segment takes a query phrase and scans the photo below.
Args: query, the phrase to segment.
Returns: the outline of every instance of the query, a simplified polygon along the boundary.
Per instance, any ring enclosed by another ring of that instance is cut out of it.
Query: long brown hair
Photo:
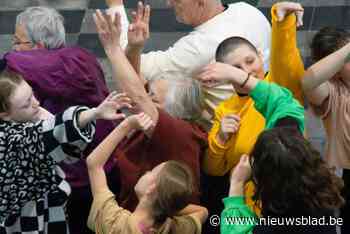
[[[319,153],[297,130],[286,127],[277,127],[263,132],[258,139],[251,154],[252,175],[254,183],[256,187],[255,195],[255,199],[261,201],[263,217],[271,214],[281,216],[290,214],[296,212],[310,212],[310,214],[316,214],[320,211],[325,210],[332,210],[338,208],[344,204],[344,200],[341,195],[341,190],[343,186],[343,182],[335,174],[322,159]],[[304,210],[294,210],[302,207]]]
[[[7,112],[9,111],[11,106],[9,101],[10,97],[13,93],[16,88],[23,80],[23,79],[20,75],[10,71],[4,70],[6,71],[1,72],[0,75],[0,112]]]
[[[184,208],[188,205],[194,189],[193,182],[193,176],[190,168],[186,165],[182,163],[175,161],[168,161],[161,170],[158,177],[157,184],[156,198],[153,204],[153,215],[155,219],[156,223],[161,224],[169,217],[173,216],[179,211]]]

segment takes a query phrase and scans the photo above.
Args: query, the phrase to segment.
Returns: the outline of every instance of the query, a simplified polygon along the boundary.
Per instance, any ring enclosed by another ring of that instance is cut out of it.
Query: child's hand
[[[278,21],[283,21],[288,14],[295,13],[297,18],[297,27],[302,26],[303,24],[303,16],[304,10],[301,4],[294,2],[281,2],[276,4],[276,11],[278,19]]]
[[[121,113],[117,113],[117,111],[124,107],[129,108],[131,108],[131,99],[124,93],[118,94],[114,91],[95,109],[96,115],[96,119],[115,120],[125,118],[125,115]]]
[[[140,130],[144,132],[147,132],[151,130],[151,129],[154,125],[152,119],[146,114],[142,112],[142,113],[136,115],[132,115],[127,118],[126,120],[127,120],[130,127],[134,130]]]

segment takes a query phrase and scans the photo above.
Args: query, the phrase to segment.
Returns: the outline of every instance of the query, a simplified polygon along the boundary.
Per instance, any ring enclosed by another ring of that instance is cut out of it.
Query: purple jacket
[[[42,106],[54,114],[61,112],[71,106],[78,105],[82,105],[90,107],[94,107],[102,102],[109,92],[106,85],[103,72],[95,56],[86,50],[78,47],[62,47],[64,48],[49,50],[45,49],[41,49],[19,52],[8,52],[4,57],[7,61],[7,65],[9,69],[21,74],[24,78],[32,87],[35,95],[38,99]],[[78,163],[62,165],[68,180],[72,186],[83,186],[89,184],[85,160],[81,159]],[[86,158],[89,153],[111,132],[115,125],[109,121],[102,121],[98,120],[96,128],[96,133],[93,141],[83,153],[82,158]],[[111,158],[106,165],[106,170],[109,171],[115,163],[115,159]]]

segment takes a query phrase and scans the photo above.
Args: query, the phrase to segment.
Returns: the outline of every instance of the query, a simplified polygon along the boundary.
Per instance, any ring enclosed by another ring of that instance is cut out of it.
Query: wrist
[[[91,116],[90,114],[91,118],[91,121],[94,121],[100,118],[100,114],[98,110],[98,108],[94,107],[95,108],[91,108],[90,110]]]
[[[231,179],[230,189],[229,192],[229,196],[242,196],[244,193],[244,187],[245,183],[241,181],[240,182],[236,181],[232,181]]]
[[[127,44],[127,49],[128,51],[137,52],[141,52],[143,50],[144,46],[144,44]]]
[[[111,57],[117,56],[118,58],[118,54],[123,53],[124,53],[124,52],[119,43],[118,44],[117,46],[112,46],[111,48],[105,49],[105,52],[108,58],[113,58]]]

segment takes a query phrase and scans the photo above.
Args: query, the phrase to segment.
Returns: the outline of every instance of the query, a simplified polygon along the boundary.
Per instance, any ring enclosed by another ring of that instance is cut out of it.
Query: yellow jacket
[[[262,115],[255,109],[253,100],[249,97],[240,97],[235,93],[231,98],[223,102],[216,108],[215,113],[214,124],[208,135],[209,148],[207,154],[204,159],[202,165],[204,171],[210,175],[219,176],[225,175],[228,172],[238,163],[241,155],[250,153],[259,135],[264,129],[265,125],[265,121]],[[274,82],[291,90],[295,98],[303,104],[301,85],[300,80],[304,73],[304,66],[297,47],[296,36],[296,18],[294,14],[287,16],[283,22],[277,22],[277,18],[275,6],[271,8],[272,22],[272,35],[270,65],[270,70],[265,79],[270,82]],[[241,120],[239,130],[223,145],[216,141],[216,136],[220,128],[221,119],[228,114],[235,114],[239,115]]]

